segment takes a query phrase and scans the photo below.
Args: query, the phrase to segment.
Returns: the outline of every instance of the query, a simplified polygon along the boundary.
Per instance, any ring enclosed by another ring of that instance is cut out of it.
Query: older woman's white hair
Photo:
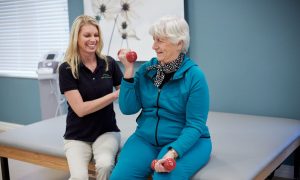
[[[187,23],[184,18],[179,17],[175,16],[164,16],[161,18],[156,22],[150,26],[149,33],[154,37],[162,37],[166,38],[170,40],[170,42],[175,43],[175,44],[181,41],[183,42],[183,47],[181,51],[181,52],[185,53],[188,51],[190,39],[189,31],[189,27]]]

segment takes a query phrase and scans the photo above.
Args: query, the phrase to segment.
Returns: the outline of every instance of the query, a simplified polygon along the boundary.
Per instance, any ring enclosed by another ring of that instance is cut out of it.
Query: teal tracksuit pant
[[[152,173],[153,177],[153,180],[187,180],[191,178],[190,175],[194,174],[202,167],[208,162],[208,159],[211,152],[212,146],[210,138],[200,138],[195,144],[185,155],[180,158],[176,160],[176,168],[169,173],[158,173],[154,172],[151,168],[151,164],[152,160],[156,159],[160,159],[167,151],[169,146],[158,147],[151,144],[141,137],[140,137],[134,133],[128,140],[125,144],[121,151],[115,168],[109,180],[140,180],[147,179]],[[134,158],[127,158],[132,157]]]

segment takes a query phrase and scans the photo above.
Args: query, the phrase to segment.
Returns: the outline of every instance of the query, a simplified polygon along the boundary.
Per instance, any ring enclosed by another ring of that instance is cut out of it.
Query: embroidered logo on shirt
[[[101,78],[102,79],[109,79],[113,77],[109,74],[103,74]]]

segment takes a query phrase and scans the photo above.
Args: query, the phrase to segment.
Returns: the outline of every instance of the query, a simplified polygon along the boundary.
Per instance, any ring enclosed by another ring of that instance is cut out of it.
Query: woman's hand
[[[163,173],[164,172],[169,173],[171,170],[166,169],[164,165],[164,163],[165,163],[167,159],[161,159],[156,161],[154,166],[154,170],[157,172]]]
[[[113,92],[112,93],[112,94],[114,98],[114,100],[118,99],[119,95],[120,89],[118,89]]]
[[[126,55],[129,51],[130,53],[130,49],[120,49],[118,53],[118,57],[119,59],[125,67],[125,68],[132,67],[133,67],[134,64],[130,62],[126,59]]]
[[[174,167],[175,169],[176,164],[175,160],[178,156],[177,152],[173,149],[170,149],[163,157],[162,159],[156,161],[154,166],[154,170],[157,172],[169,172],[173,170]],[[170,164],[169,160],[171,160],[169,159],[173,160],[174,164]],[[170,166],[166,166],[167,163]]]
[[[125,68],[124,77],[125,78],[132,78],[134,73],[134,63],[132,63],[128,61],[127,61],[126,57],[126,53],[130,51],[130,49],[120,49],[118,53],[118,57],[120,61],[121,61]]]
[[[176,159],[178,157],[178,153],[173,149],[170,149],[163,157],[163,159],[171,158]]]

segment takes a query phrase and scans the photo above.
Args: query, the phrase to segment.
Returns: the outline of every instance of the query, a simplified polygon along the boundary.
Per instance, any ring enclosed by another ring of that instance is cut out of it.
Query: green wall
[[[300,120],[300,19],[300,1],[296,0],[253,0],[249,1],[231,0],[222,1],[214,0],[187,0],[187,15],[190,26],[191,35],[190,56],[195,59],[205,72],[209,83],[211,98],[211,110],[229,112],[271,116],[292,118]]]
[[[190,26],[191,35],[190,56],[195,59],[204,71],[206,75],[210,89],[211,101],[211,110],[217,111],[291,118],[300,120],[300,18],[300,1],[296,0],[253,0],[249,1],[231,0],[222,1],[214,0],[186,0],[186,16]],[[293,156],[291,156],[283,163],[291,165],[293,160]]]
[[[68,0],[69,17],[69,28],[71,31],[71,27],[73,22],[77,16],[83,14],[84,12],[83,4],[83,0]]]
[[[41,115],[38,80],[34,79],[17,78],[5,77],[0,77],[0,82],[1,86],[0,91],[0,121],[6,121],[11,123],[22,124],[27,124],[41,120]]]

